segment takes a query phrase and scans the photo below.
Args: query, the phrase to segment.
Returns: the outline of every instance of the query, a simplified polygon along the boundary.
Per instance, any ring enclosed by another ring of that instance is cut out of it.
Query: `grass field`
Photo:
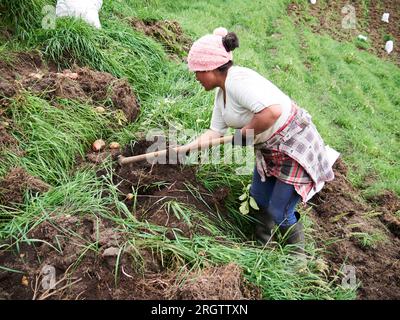
[[[66,215],[82,219],[87,216],[96,221],[94,229],[100,232],[99,221],[111,223],[124,240],[119,241],[117,261],[111,273],[115,284],[124,279],[120,269],[124,248],[131,247],[132,268],[145,273],[143,250],[150,250],[161,259],[164,270],[178,274],[184,267],[191,271],[235,262],[242,268],[245,280],[259,288],[263,299],[355,299],[357,288],[343,288],[338,280],[341,274],[321,272],[321,250],[311,237],[314,227],[306,211],[304,219],[307,236],[307,252],[311,258],[306,268],[299,271],[285,249],[264,250],[245,238],[250,221],[239,212],[239,197],[251,180],[251,175],[235,175],[235,165],[201,165],[197,171],[198,180],[211,192],[226,185],[231,191],[226,201],[226,208],[235,223],[222,218],[213,209],[206,213],[176,201],[167,202],[162,209],[189,226],[196,224],[195,219],[201,219],[206,235],[201,233],[186,237],[178,233],[173,240],[167,236],[168,228],[135,217],[135,206],[127,206],[112,180],[111,159],[98,166],[88,165],[78,166],[78,158],[84,158],[94,140],[102,138],[108,142],[116,141],[123,145],[138,140],[139,133],[154,128],[192,129],[199,133],[209,127],[214,93],[204,91],[181,60],[171,58],[161,43],[133,29],[130,22],[132,17],[147,20],[177,20],[188,37],[194,40],[221,25],[238,34],[240,46],[234,53],[235,64],[253,68],[265,76],[310,112],[317,127],[327,144],[338,150],[349,169],[347,178],[367,198],[388,189],[400,196],[400,137],[398,126],[400,119],[400,68],[395,64],[361,50],[353,42],[339,42],[326,35],[313,33],[306,25],[297,25],[287,12],[288,0],[260,1],[132,1],[105,1],[100,16],[103,28],[97,31],[83,22],[66,18],[58,20],[56,30],[41,29],[41,8],[52,0],[14,1],[0,0],[1,25],[3,29],[12,30],[11,39],[0,35],[0,60],[13,65],[13,52],[39,52],[44,60],[58,68],[73,68],[75,64],[111,74],[128,81],[140,103],[141,113],[135,122],[118,121],[114,113],[98,114],[91,103],[58,97],[50,100],[45,96],[25,90],[15,96],[6,98],[0,114],[1,121],[12,123],[11,133],[23,155],[10,148],[0,148],[0,176],[5,177],[12,167],[21,167],[51,186],[51,190],[41,195],[25,193],[23,204],[0,204],[0,249],[16,251],[44,240],[32,238],[32,231],[45,221],[58,225],[55,216]],[[60,237],[79,237],[79,253],[73,264],[76,269],[89,253],[100,254],[102,249],[98,239],[89,240],[61,226],[58,230]],[[364,240],[367,245],[382,238],[365,239],[362,233],[354,233],[353,237]],[[100,167],[110,173],[101,180],[95,175]],[[63,253],[63,246],[48,242],[54,251]],[[11,270],[1,259],[0,270]],[[113,103],[106,100],[100,103],[106,108]],[[308,5],[306,1],[298,1],[298,5]],[[139,189],[132,191],[137,197]],[[10,274],[19,275],[16,269]]]

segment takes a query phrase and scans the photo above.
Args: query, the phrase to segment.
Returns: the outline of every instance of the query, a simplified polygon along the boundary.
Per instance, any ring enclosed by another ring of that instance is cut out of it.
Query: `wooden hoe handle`
[[[200,143],[199,145],[190,147],[186,146],[181,146],[163,150],[148,153],[129,157],[119,156],[118,159],[118,163],[121,165],[142,161],[147,159],[150,160],[153,158],[161,156],[166,155],[168,151],[173,151],[177,153],[181,153],[184,154],[188,151],[199,150],[205,149],[214,146],[229,143],[233,140],[233,135],[228,135],[230,136],[225,136],[220,138],[214,139]]]

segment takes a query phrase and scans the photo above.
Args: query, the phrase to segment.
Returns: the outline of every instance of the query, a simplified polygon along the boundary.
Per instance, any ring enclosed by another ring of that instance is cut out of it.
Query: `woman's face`
[[[196,77],[197,81],[199,81],[205,89],[207,91],[214,89],[217,85],[216,76],[214,71],[196,71]]]

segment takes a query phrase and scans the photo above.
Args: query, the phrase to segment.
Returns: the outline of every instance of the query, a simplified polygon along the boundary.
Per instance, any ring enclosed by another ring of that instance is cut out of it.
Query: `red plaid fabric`
[[[265,161],[266,167],[266,171],[265,169],[266,176],[273,176],[285,183],[293,185],[296,191],[302,198],[304,202],[308,194],[312,189],[314,185],[313,181],[309,175],[299,163],[285,154],[277,150],[263,149],[262,154]]]
[[[315,187],[315,182],[300,163],[281,150],[281,151],[272,147],[260,148],[258,151],[265,162],[261,163],[259,161],[257,168],[264,172],[266,176],[273,176],[285,183],[293,185],[297,193],[301,196],[304,203],[305,203],[309,192]],[[290,124],[294,121],[299,109],[296,103],[293,101],[292,106],[291,115],[284,125],[278,130],[274,134],[270,139],[279,137],[282,132],[287,129]],[[279,142],[275,147],[280,148]]]
[[[268,139],[265,142],[255,145],[256,155],[256,167],[261,177],[261,181],[265,181],[265,176],[274,176],[286,183],[294,185],[296,191],[302,198],[305,203],[314,190],[321,190],[325,182],[333,180],[334,176],[332,166],[329,161],[327,149],[315,126],[312,122],[311,117],[306,110],[299,108],[293,101],[292,106],[292,114],[284,125]]]

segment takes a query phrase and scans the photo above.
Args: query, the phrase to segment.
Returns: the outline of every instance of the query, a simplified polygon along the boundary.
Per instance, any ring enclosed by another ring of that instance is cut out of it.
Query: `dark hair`
[[[231,60],[221,66],[217,68],[218,71],[222,73],[226,73],[229,68],[233,65],[233,61]]]
[[[237,36],[234,32],[230,32],[222,38],[222,41],[225,48],[227,52],[233,51],[235,48],[239,47],[239,40]]]
[[[222,38],[222,41],[223,45],[227,52],[233,51],[235,48],[239,47],[239,40],[237,36],[234,32],[229,32],[227,35]],[[216,69],[220,72],[225,73],[226,73],[229,68],[233,65],[233,61],[231,60]]]

